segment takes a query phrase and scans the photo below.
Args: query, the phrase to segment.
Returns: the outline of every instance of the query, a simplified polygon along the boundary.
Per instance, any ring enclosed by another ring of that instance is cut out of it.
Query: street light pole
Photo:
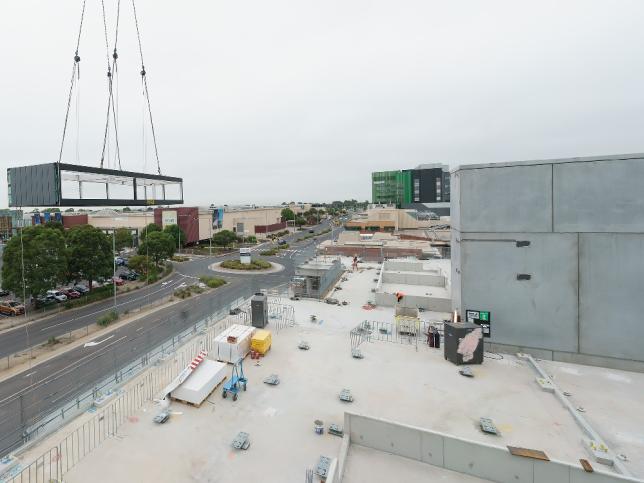
[[[116,259],[115,240],[115,236],[116,228],[113,228],[112,232],[113,232],[113,267],[113,281],[112,279],[113,287],[113,294],[114,310],[116,310],[116,294],[117,290],[116,279]]]

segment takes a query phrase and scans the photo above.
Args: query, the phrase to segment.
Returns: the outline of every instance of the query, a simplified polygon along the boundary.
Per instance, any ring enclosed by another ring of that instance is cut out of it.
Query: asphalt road
[[[293,275],[295,266],[314,254],[316,244],[330,236],[328,235],[293,245],[278,257],[265,257],[285,266],[285,270],[272,274],[222,275],[229,283],[216,290],[157,311],[115,330],[106,337],[100,336],[94,340],[100,344],[89,347],[78,347],[20,373],[0,384],[0,457],[23,443],[23,431],[105,378],[113,375],[136,359],[239,298],[249,296],[261,289],[267,289],[286,283]],[[119,310],[126,310],[129,304],[137,303],[137,297],[160,298],[170,293],[178,285],[200,275],[208,273],[207,266],[215,261],[214,257],[197,259],[176,265],[176,270],[166,285],[138,291],[134,300],[119,300]],[[53,335],[60,335],[93,322],[100,307],[95,305],[88,309],[86,313],[74,313],[74,317],[65,319],[65,314],[29,324],[31,344],[38,336],[42,342]],[[12,347],[8,341],[23,341],[14,333],[26,330],[22,328],[0,335],[0,348]],[[315,231],[320,231],[329,225],[320,225]],[[291,241],[295,236],[288,236],[286,241]]]

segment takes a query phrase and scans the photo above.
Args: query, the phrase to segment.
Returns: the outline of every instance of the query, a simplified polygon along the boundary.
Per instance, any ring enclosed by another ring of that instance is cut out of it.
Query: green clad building
[[[450,191],[450,175],[448,166],[441,164],[424,164],[412,169],[389,171],[372,172],[372,204],[393,204],[400,208],[414,209],[422,211],[430,210],[440,214],[449,214]]]

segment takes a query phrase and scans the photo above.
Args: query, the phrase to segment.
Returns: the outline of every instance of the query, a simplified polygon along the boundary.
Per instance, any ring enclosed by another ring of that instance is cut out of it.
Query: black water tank
[[[481,326],[471,323],[456,323],[446,322],[444,325],[444,358],[457,365],[468,364],[481,364],[483,361],[484,346]],[[468,338],[459,352],[459,344],[467,337]]]
[[[251,300],[251,317],[252,325],[257,328],[264,328],[268,323],[268,305],[267,298],[266,294],[262,293],[256,293]]]

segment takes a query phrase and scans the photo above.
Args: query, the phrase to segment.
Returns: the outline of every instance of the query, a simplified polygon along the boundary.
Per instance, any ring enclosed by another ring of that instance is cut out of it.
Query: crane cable
[[[104,0],[101,0],[102,12],[104,28],[104,33],[106,49],[108,88],[108,101],[103,145],[100,166],[103,169],[105,156],[106,146],[108,142],[108,137],[110,117],[110,111],[112,112],[114,119],[113,121],[115,134],[116,154],[118,161],[119,169],[122,169],[121,165],[119,141],[118,138],[118,127],[113,90],[113,73],[117,73],[117,62],[118,56],[117,52],[118,30],[120,11],[120,0],[118,2],[116,28],[114,50],[112,55],[113,61],[110,65],[109,47]],[[108,156],[108,166],[109,164],[109,154]]]
[[[161,173],[160,164],[159,160],[157,144],[151,108],[150,100],[147,82],[146,71],[144,65],[139,25],[136,11],[135,0],[132,0],[132,4],[134,13],[134,17],[141,61],[141,74],[144,92],[144,96],[147,103],[152,135],[155,152],[155,155],[157,163],[157,169],[159,176]]]
[[[63,131],[60,150],[59,152],[58,165],[61,162],[67,126],[75,82],[77,78],[80,79],[80,68],[79,64],[80,60],[79,51],[80,40],[82,31],[86,2],[86,0],[83,1],[81,16],[75,53],[69,93],[65,118]]]

